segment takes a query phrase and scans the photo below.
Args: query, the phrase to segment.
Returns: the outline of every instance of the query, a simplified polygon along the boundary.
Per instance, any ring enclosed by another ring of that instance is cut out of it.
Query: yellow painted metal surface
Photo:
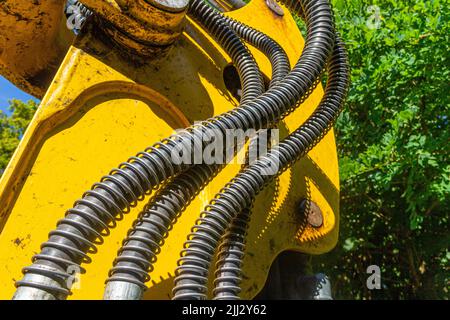
[[[237,103],[227,90],[223,81],[223,71],[231,60],[212,39],[193,22],[189,20],[186,30],[164,58],[139,65],[125,59],[114,49],[100,41],[90,30],[76,41],[67,54],[11,162],[0,182],[0,299],[10,299],[15,289],[14,282],[22,277],[21,268],[30,264],[32,255],[39,252],[39,245],[47,240],[48,234],[78,198],[105,174],[133,155],[172,133],[176,129],[234,108]],[[271,263],[280,252],[291,249],[313,254],[323,253],[333,248],[337,240],[339,201],[338,166],[334,135],[332,131],[302,160],[259,195],[254,207],[244,263],[243,299],[255,296],[264,284]],[[145,299],[168,299],[172,288],[174,272],[179,254],[186,237],[202,209],[214,196],[240,169],[240,165],[234,164],[226,167],[199,195],[182,215],[170,233],[156,264]],[[106,278],[120,244],[145,201],[126,215],[92,256],[93,262],[83,266],[88,271],[80,277],[80,288],[75,288],[70,299],[101,299]],[[267,8],[264,0],[254,0],[248,5],[228,15],[268,34],[285,49],[292,63],[296,62],[301,52],[303,40],[291,15],[279,17]],[[319,86],[301,107],[287,118],[280,126],[282,136],[295,129],[311,114],[323,95],[323,89]],[[324,225],[317,230],[304,224],[295,210],[300,200],[306,196],[321,206],[324,216]],[[250,48],[263,72],[270,77],[271,69],[269,61],[257,50]]]
[[[83,0],[83,4],[95,11],[96,15],[102,17],[109,22],[106,24],[102,23],[102,30],[109,38],[127,49],[131,55],[138,55],[146,57],[153,57],[158,54],[167,46],[173,43],[179,36],[185,25],[185,10],[183,5],[187,5],[189,1],[178,1],[184,4],[174,12],[162,10],[158,7],[158,1],[136,0]],[[159,6],[163,5],[165,1],[162,1]]]
[[[64,6],[65,1],[48,1],[2,0],[0,4],[0,74],[22,89],[40,98],[45,94],[47,88],[54,76],[58,67],[63,59],[74,37],[71,31],[65,27]]]

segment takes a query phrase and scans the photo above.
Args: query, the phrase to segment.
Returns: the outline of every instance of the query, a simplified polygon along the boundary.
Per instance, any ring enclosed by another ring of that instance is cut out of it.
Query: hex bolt
[[[280,5],[279,6],[275,0],[266,0],[265,2],[269,9],[279,16],[284,16],[284,11]]]
[[[306,199],[303,199],[300,204],[299,207],[299,212],[304,216],[305,216],[308,223],[310,225],[314,228],[320,228],[323,224],[323,220],[324,220],[322,211],[318,205],[314,202],[310,200]],[[305,211],[308,210],[308,212]]]

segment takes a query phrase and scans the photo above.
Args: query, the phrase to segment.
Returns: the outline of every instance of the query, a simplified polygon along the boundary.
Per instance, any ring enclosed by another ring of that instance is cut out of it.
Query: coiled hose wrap
[[[214,11],[206,9],[201,0],[193,0],[190,5],[189,14],[199,21],[224,48],[233,60],[238,70],[243,86],[248,88],[240,106],[233,110],[188,128],[182,132],[164,139],[121,164],[104,177],[82,196],[57,224],[58,228],[49,234],[49,240],[41,246],[41,252],[33,257],[33,265],[24,269],[24,278],[16,283],[18,288],[15,294],[14,299],[65,299],[70,292],[66,280],[70,275],[67,270],[73,267],[82,270],[81,264],[91,262],[88,254],[97,251],[96,247],[122,217],[127,212],[153,190],[193,166],[189,163],[179,163],[172,161],[171,157],[175,150],[189,152],[192,146],[196,146],[195,139],[209,134],[210,130],[225,135],[226,130],[239,129],[261,129],[276,125],[279,121],[297,106],[299,101],[310,93],[325,66],[334,44],[334,30],[331,9],[327,0],[316,0],[290,1],[285,4],[292,12],[297,13],[305,18],[308,34],[303,52],[298,62],[288,75],[261,94],[263,88],[261,75],[253,60],[248,58],[247,51],[224,18],[218,18]]]
[[[280,82],[290,71],[290,65],[288,57],[282,47],[275,41],[263,33],[237,21],[229,17],[224,17],[225,20],[236,33],[243,39],[257,48],[267,56],[272,66],[272,76],[269,86],[269,88]]]
[[[221,239],[217,254],[216,270],[214,274],[215,278],[213,282],[214,288],[212,292],[215,300],[239,300],[239,294],[241,291],[240,284],[242,280],[242,267],[245,250],[246,235],[250,220],[251,212],[251,208],[244,208],[231,222],[225,234]],[[230,24],[238,33],[242,37],[245,32],[238,32],[242,25],[234,20],[230,19]],[[281,80],[273,76],[271,84],[272,85]],[[298,102],[297,106],[304,102],[305,98]]]
[[[150,280],[149,273],[153,270],[153,266],[168,234],[180,213],[182,213],[189,204],[219,170],[219,165],[198,165],[181,174],[156,194],[148,203],[137,219],[133,223],[133,227],[129,230],[121,248],[119,249],[117,257],[114,261],[114,266],[110,269],[104,296],[105,300],[140,300],[146,289],[145,283]]]
[[[245,252],[247,231],[249,225],[251,213],[251,208],[244,208],[231,222],[226,232],[222,238],[218,250],[213,292],[212,292],[215,300],[239,300],[239,294],[241,291],[240,284],[242,280],[242,273],[241,269],[243,264],[243,260]]]
[[[286,170],[315,146],[333,126],[345,101],[347,95],[349,83],[349,75],[347,57],[342,41],[337,37],[334,51],[328,66],[328,72],[329,76],[325,94],[319,106],[304,124],[253,164],[241,171],[211,202],[202,213],[186,242],[179,261],[179,266],[176,271],[175,286],[173,290],[174,299],[206,299],[208,274],[211,262],[218,244],[226,229],[235,217],[250,205],[252,201],[260,191],[278,175]],[[214,292],[217,298],[231,299],[236,298],[239,291],[240,273],[240,262],[242,258],[242,250],[235,251],[236,257],[227,260],[228,265],[219,265]],[[260,174],[268,167],[278,167],[277,175],[268,175]],[[222,256],[228,253],[221,250],[218,255],[220,259],[225,260]],[[238,247],[242,249],[243,241],[238,239]],[[225,268],[228,274],[222,277],[221,272]],[[242,229],[236,235],[242,235]],[[247,220],[245,216],[242,221]]]
[[[133,227],[129,230],[110,271],[105,290],[104,299],[118,299],[123,300],[140,299],[146,289],[145,283],[150,280],[149,274],[153,269],[153,264],[156,260],[156,256],[160,251],[166,237],[177,216],[181,214],[192,200],[203,188],[208,182],[223,166],[218,164],[208,165],[204,164],[195,166],[182,174],[161,189],[155,197],[150,200],[137,219],[133,223]],[[235,32],[247,42],[253,45],[267,56],[272,65],[272,76],[269,86],[281,80],[288,74],[290,67],[287,55],[277,42],[264,34],[229,18],[225,18]],[[243,90],[245,95],[246,88],[244,85]]]
[[[33,257],[33,265],[23,269],[25,276],[23,280],[15,282],[18,289],[15,295],[15,299],[26,299],[36,297],[28,293],[32,291],[25,289],[23,295],[21,288],[31,287],[38,291],[38,297],[45,299],[64,299],[71,293],[67,287],[67,280],[73,276],[66,270],[78,270],[85,272],[80,263],[90,263],[89,253],[93,253],[97,250],[95,246],[102,242],[103,237],[108,235],[110,228],[116,227],[116,221],[121,219],[122,214],[127,213],[151,191],[155,189],[163,182],[183,171],[182,165],[174,165],[171,160],[171,153],[169,146],[173,145],[173,139],[168,138],[131,158],[116,169],[114,169],[98,183],[94,184],[92,189],[84,194],[82,198],[75,203],[74,208],[68,210],[65,218],[57,223],[58,228],[49,234],[49,240],[41,246],[42,251]],[[264,89],[263,78],[256,63],[246,47],[232,29],[224,23],[224,19],[219,16],[205,24],[205,28],[211,28],[210,32],[236,63],[236,67],[240,76],[243,90],[242,101],[250,100],[260,95]],[[205,13],[201,10],[199,17]]]

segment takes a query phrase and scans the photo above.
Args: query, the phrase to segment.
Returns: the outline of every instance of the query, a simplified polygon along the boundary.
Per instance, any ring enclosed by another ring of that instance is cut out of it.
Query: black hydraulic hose
[[[245,252],[247,231],[250,222],[251,208],[244,208],[231,222],[230,226],[221,240],[218,250],[213,292],[214,300],[239,300],[239,294],[241,290],[240,284],[242,280],[242,273],[241,269],[243,264],[243,260]]]
[[[68,210],[65,218],[58,222],[58,228],[50,233],[50,239],[42,245],[41,253],[34,256],[32,266],[24,269],[24,280],[16,282],[17,288],[15,299],[27,298],[26,289],[36,289],[32,296],[44,299],[64,299],[70,293],[66,281],[69,276],[67,269],[80,267],[81,263],[90,262],[88,252],[95,252],[97,244],[129,209],[151,191],[159,187],[161,183],[190,168],[193,164],[173,161],[173,154],[177,152],[185,152],[189,153],[197,138],[210,135],[211,130],[224,136],[227,130],[238,129],[246,130],[250,128],[257,130],[277,124],[308,91],[312,87],[322,71],[334,45],[334,30],[331,9],[327,0],[289,1],[286,6],[295,13],[303,13],[306,22],[308,33],[302,55],[296,65],[286,78],[257,98],[245,103],[233,110],[205,121],[200,125],[191,126],[183,132],[164,139],[122,164],[84,194],[82,199],[78,200],[73,208]],[[203,10],[199,0],[193,0],[189,10],[190,15],[196,17],[207,27],[212,27],[208,30],[224,48],[235,62],[240,74],[245,73],[246,67],[238,63],[241,47],[238,42],[229,40],[235,35],[223,20],[217,19],[217,25],[207,26],[215,19],[209,11]],[[261,77],[259,73],[253,77]]]
[[[104,299],[140,299],[146,288],[145,283],[150,280],[149,274],[153,269],[153,265],[168,233],[177,218],[200,191],[223,166],[218,164],[208,165],[197,165],[183,173],[162,189],[158,191],[157,195],[151,199],[139,216],[133,223],[133,227],[129,230],[110,271],[106,284]],[[290,69],[288,57],[278,43],[263,33],[241,24],[226,17],[227,22],[233,24],[232,28],[247,42],[253,45],[267,56],[272,65],[272,78],[269,85],[271,86],[285,77]],[[115,284],[111,282],[120,282]]]
[[[243,259],[245,254],[247,231],[249,227],[252,207],[246,207],[235,217],[232,220],[221,240],[216,257],[217,257],[216,268],[214,275],[213,288],[212,292],[214,300],[239,300],[239,294],[241,290],[240,284],[242,280],[242,273],[241,269],[243,265]],[[241,167],[243,171],[250,163],[250,158],[246,156],[247,163]],[[272,142],[270,138],[266,142],[266,146],[272,148]],[[256,141],[256,147],[261,147],[260,142]],[[257,155],[261,155],[260,151]]]
[[[244,44],[227,22],[227,20],[221,15],[216,13],[214,10],[201,0],[194,0],[189,7],[188,12],[192,18],[201,24],[216,40],[225,50],[230,56],[235,64],[240,78],[242,89],[242,95],[240,103],[243,104],[250,101],[259,96],[264,92],[264,81],[261,73],[256,63]]]
[[[197,165],[178,176],[152,198],[134,222],[132,228],[128,231],[127,235],[109,272],[109,277],[106,281],[104,300],[139,300],[147,288],[145,284],[151,279],[149,273],[153,271],[153,266],[169,232],[179,216],[206,185],[219,171],[220,165]]]
[[[260,158],[253,164],[243,170],[231,181],[225,187],[205,209],[196,223],[184,246],[176,273],[175,284],[173,291],[174,299],[206,299],[209,268],[218,243],[233,219],[243,210],[251,205],[251,202],[260,191],[277,176],[286,170],[316,145],[332,127],[336,120],[345,101],[349,84],[349,75],[347,57],[344,47],[340,39],[337,39],[334,51],[328,67],[329,76],[325,94],[319,106],[307,121],[278,145],[272,148],[268,154]],[[235,297],[241,268],[236,264],[234,269],[227,265],[227,272],[237,272],[234,277],[229,275],[216,281],[216,294],[220,290],[220,296]],[[269,168],[278,168],[277,173],[273,175],[263,174]]]
[[[275,41],[262,32],[256,30],[229,17],[225,17],[225,19],[235,32],[244,40],[257,48],[267,56],[272,66],[272,77],[269,86],[269,88],[280,82],[289,72],[291,70],[289,60],[283,48]]]
[[[162,142],[133,157],[127,162],[120,165],[118,169],[114,169],[90,190],[83,195],[83,199],[77,201],[72,209],[67,210],[66,217],[57,223],[57,229],[50,232],[48,241],[41,245],[41,252],[33,257],[33,265],[23,269],[24,279],[15,283],[17,287],[31,287],[42,291],[40,297],[47,299],[64,299],[71,293],[66,284],[72,276],[67,270],[76,270],[85,271],[80,265],[91,261],[87,254],[97,251],[96,247],[121,218],[122,214],[127,212],[150,191],[154,189],[164,181],[175,175],[175,170],[171,166],[170,156],[167,151],[167,146]],[[240,77],[243,95],[241,100],[246,102],[262,94],[264,89],[264,82],[259,69],[251,54],[243,43],[222,17],[218,15],[215,19],[207,21],[207,28],[216,25],[221,27],[211,32],[235,63]],[[150,153],[158,153],[159,159],[150,158]],[[169,170],[165,170],[163,163],[168,164]],[[14,297],[20,298],[20,294]],[[26,293],[23,297],[28,297]]]
[[[238,108],[205,122],[200,126],[190,128],[189,134],[210,129],[218,129],[224,131],[228,129],[244,129],[252,128],[257,130],[278,123],[287,112],[313,87],[322,71],[334,45],[334,29],[330,7],[327,0],[302,0],[303,7],[300,11],[300,5],[295,1],[287,3],[288,7],[304,14],[308,31],[308,35],[302,55],[296,65],[287,77],[258,98],[243,104]],[[200,0],[195,0],[191,5],[191,10],[204,10],[204,5]],[[212,11],[205,15],[206,19],[210,19],[211,14],[216,14]],[[184,137],[188,141],[189,135]]]

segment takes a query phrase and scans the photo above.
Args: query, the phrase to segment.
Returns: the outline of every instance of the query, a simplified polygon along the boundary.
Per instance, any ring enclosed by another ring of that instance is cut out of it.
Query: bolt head
[[[299,208],[302,214],[305,216],[308,223],[310,225],[314,228],[320,228],[323,224],[324,219],[322,211],[318,205],[314,202],[310,200],[306,199],[304,199],[300,204]]]
[[[284,12],[282,8],[279,6],[275,0],[265,0],[266,4],[269,8],[272,11],[279,16],[284,16]]]

